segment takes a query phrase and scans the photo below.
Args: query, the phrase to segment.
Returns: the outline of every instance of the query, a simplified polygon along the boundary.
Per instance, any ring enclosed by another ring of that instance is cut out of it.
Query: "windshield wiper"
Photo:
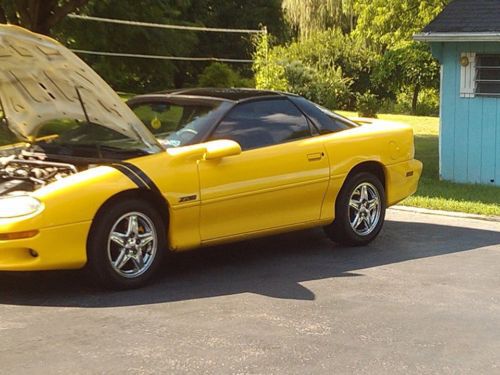
[[[85,106],[79,90],[78,87],[75,86],[76,94],[77,92],[77,97],[79,101],[83,111],[85,118],[87,122],[87,123],[91,123],[90,119],[86,110],[86,108]]]

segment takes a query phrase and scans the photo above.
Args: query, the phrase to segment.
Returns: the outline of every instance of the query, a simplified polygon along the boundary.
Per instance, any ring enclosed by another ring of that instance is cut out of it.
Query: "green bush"
[[[198,77],[198,82],[199,86],[206,87],[231,88],[232,87],[255,87],[255,83],[252,79],[242,78],[238,72],[234,71],[231,67],[226,64],[215,62],[205,68],[202,73]]]
[[[243,77],[240,76],[240,80],[238,82],[237,87],[246,88],[255,88],[256,86],[255,78],[253,77],[249,78]]]
[[[285,76],[285,69],[282,60],[281,47],[277,47],[274,49],[270,49],[270,45],[271,43],[269,34],[264,34],[255,37],[254,42],[255,51],[254,56],[254,62],[252,68],[255,74],[255,84],[258,89],[262,89],[284,91],[287,89],[287,82]]]
[[[411,103],[413,94],[410,89],[405,89],[396,96],[396,100],[394,100],[387,98],[381,101],[379,113],[384,113],[403,114],[408,115],[412,114]],[[439,91],[435,89],[424,89],[419,94],[417,107],[415,115],[420,116],[439,116]]]
[[[372,92],[368,91],[363,94],[357,94],[356,97],[357,110],[360,117],[366,117],[377,118],[377,114],[380,108],[380,103],[376,95],[371,93]]]
[[[351,81],[343,77],[341,68],[333,69],[325,74],[322,74],[315,69],[305,66],[301,61],[294,61],[289,63],[284,64],[285,70],[285,76],[287,83],[286,91],[295,93],[305,97],[319,104],[329,108],[344,108],[350,95],[349,88]]]
[[[372,86],[371,90],[376,93],[382,98],[389,98],[396,101],[396,110],[402,113],[422,114],[424,113],[429,114],[435,110],[437,102],[433,104],[432,99],[421,102],[420,99],[426,95],[422,95],[425,90],[428,93],[438,89],[439,75],[439,63],[433,58],[428,45],[423,43],[411,42],[401,42],[385,51],[385,52],[374,67],[372,77]],[[417,95],[419,100],[416,101],[416,107],[412,108],[412,101],[413,95]]]
[[[380,100],[380,102],[379,113],[383,113],[390,114],[397,113],[395,108],[396,108],[396,101],[390,98],[384,98]]]
[[[438,90],[434,89],[424,89],[419,93],[417,106],[416,111],[414,114],[420,116],[439,116],[439,94]],[[405,89],[397,95],[397,99],[394,113],[411,114],[412,93],[410,89]]]
[[[253,68],[256,76],[256,88],[292,91],[302,95],[309,99],[329,107],[341,109],[353,108],[355,104],[355,97],[352,92],[365,92],[369,87],[370,83],[369,76],[376,57],[363,44],[338,30],[330,29],[325,31],[317,32],[304,39],[299,40],[285,46],[270,46],[269,36],[262,36],[256,39],[256,49]]]

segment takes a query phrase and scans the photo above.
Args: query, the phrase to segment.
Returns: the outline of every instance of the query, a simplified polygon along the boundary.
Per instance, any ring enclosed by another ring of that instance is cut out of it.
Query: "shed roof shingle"
[[[429,24],[423,30],[424,33],[449,33],[482,32],[500,32],[500,0],[454,0]]]

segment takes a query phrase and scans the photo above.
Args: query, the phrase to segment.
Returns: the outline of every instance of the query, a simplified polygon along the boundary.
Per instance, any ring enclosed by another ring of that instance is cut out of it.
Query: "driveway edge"
[[[491,216],[472,214],[465,213],[440,210],[434,210],[430,209],[407,206],[396,205],[389,208],[391,209],[399,211],[411,212],[418,213],[434,215],[453,217],[458,218],[462,218],[480,220],[494,222],[500,222],[500,216]]]

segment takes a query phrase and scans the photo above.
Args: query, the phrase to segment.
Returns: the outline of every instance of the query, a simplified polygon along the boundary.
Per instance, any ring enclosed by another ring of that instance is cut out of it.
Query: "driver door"
[[[239,143],[244,151],[239,155],[213,160],[201,160],[199,166],[201,201],[200,230],[202,242],[212,241],[228,237],[274,230],[301,224],[319,221],[322,202],[326,191],[329,179],[329,163],[320,137],[312,137],[309,123],[300,111],[286,98],[252,101],[239,104],[224,118],[210,139],[230,139]]]

